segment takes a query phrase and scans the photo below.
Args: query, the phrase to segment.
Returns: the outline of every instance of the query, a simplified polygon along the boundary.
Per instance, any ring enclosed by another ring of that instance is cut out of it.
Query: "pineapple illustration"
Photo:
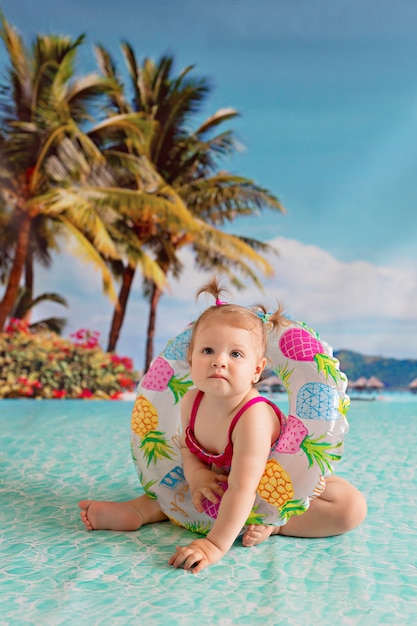
[[[330,421],[337,420],[340,416],[340,397],[337,389],[326,384],[317,382],[310,382],[302,386],[297,393],[296,406],[296,413],[300,418],[308,420],[321,420]]]
[[[147,467],[152,461],[155,466],[157,461],[163,458],[172,459],[171,454],[173,450],[166,440],[165,433],[157,430],[158,424],[158,415],[154,406],[143,396],[138,396],[133,407],[132,418],[132,429],[141,439],[140,447],[147,462]]]
[[[289,475],[275,459],[270,459],[267,463],[265,470],[257,489],[258,494],[266,501],[280,510],[280,514],[283,519],[294,515],[299,515],[305,512],[308,505],[299,500],[293,500],[294,494],[293,486]]]
[[[156,480],[151,480],[147,482],[145,482],[143,476],[142,472],[141,472],[139,477],[142,487],[144,490],[147,496],[151,499],[157,499],[157,496],[152,489],[157,482]]]
[[[186,392],[193,383],[189,380],[185,380],[187,375],[181,378],[176,377],[173,369],[167,361],[161,357],[157,357],[142,380],[141,385],[144,389],[159,391],[164,391],[167,387],[172,391],[176,404],[179,400]]]
[[[285,366],[281,365],[276,367],[273,371],[275,375],[279,377],[283,384],[288,394],[290,391],[290,382],[292,374],[294,370],[295,369],[289,369],[288,365],[288,361]]]
[[[258,486],[257,491],[262,498],[271,504],[279,508],[281,508],[286,501],[291,500],[294,496],[293,486],[290,478],[287,473],[275,459],[270,459],[267,464],[264,473]]]
[[[166,359],[175,360],[187,360],[187,355],[188,349],[192,332],[192,326],[190,326],[177,337],[169,342],[163,354]]]
[[[210,518],[216,519],[218,515],[218,511],[220,506],[221,500],[221,496],[217,495],[218,501],[217,503],[213,503],[206,498],[202,498],[202,504],[203,510]],[[217,481],[220,487],[226,492],[227,486],[227,482],[219,482]]]
[[[285,428],[283,431],[275,449],[278,452],[288,454],[294,454],[301,450],[306,454],[309,464],[309,468],[316,462],[323,474],[327,472],[333,473],[332,463],[340,460],[341,456],[330,451],[342,446],[342,441],[333,446],[330,442],[322,441],[324,435],[315,439],[308,435],[308,430],[298,418],[289,414]]]
[[[324,353],[324,348],[321,342],[306,330],[302,328],[290,328],[283,333],[280,339],[279,345],[283,355],[290,359],[297,361],[315,361],[319,372],[322,371],[327,379],[330,376],[336,383],[340,378],[340,373],[336,366],[337,361]]]
[[[259,505],[257,505],[253,507],[249,516],[245,523],[245,527],[246,525],[255,524],[264,524],[264,517],[266,516],[258,512]]]
[[[197,522],[184,522],[182,525],[188,530],[194,533],[200,534],[203,535],[207,535],[211,529],[211,524],[209,521],[208,523],[199,521]]]
[[[341,397],[339,401],[339,412],[345,416],[345,418],[350,407],[350,400],[348,396],[347,396],[343,398]]]

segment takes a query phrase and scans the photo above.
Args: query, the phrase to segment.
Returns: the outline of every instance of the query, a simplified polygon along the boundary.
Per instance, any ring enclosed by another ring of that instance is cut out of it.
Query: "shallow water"
[[[417,405],[416,396],[388,394],[384,401],[352,401],[344,458],[338,467],[338,473],[356,484],[367,496],[369,513],[363,526],[342,537],[309,540],[276,537],[249,551],[236,544],[220,563],[195,576],[166,564],[175,544],[188,542],[191,533],[168,523],[153,525],[132,533],[106,532],[87,533],[79,520],[77,502],[81,497],[120,500],[136,496],[140,488],[130,456],[129,439],[130,402],[0,400],[0,623],[7,624],[66,625],[70,624],[171,626],[298,625],[345,625],[417,624]]]

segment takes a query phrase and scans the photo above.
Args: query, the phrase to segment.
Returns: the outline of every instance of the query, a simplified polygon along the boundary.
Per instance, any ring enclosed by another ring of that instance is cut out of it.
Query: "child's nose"
[[[226,363],[226,356],[222,353],[221,353],[214,355],[212,365],[215,367],[224,367]]]

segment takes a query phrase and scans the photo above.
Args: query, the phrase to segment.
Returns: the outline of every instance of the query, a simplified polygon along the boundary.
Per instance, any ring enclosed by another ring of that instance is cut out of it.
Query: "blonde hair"
[[[260,356],[265,355],[269,329],[277,328],[288,323],[287,319],[282,313],[283,309],[279,304],[276,311],[269,314],[263,304],[257,304],[252,307],[246,307],[222,301],[220,299],[225,293],[229,293],[228,289],[220,285],[219,280],[215,277],[197,291],[196,298],[198,299],[201,294],[207,293],[215,299],[216,303],[208,308],[202,313],[194,324],[189,349],[191,354],[193,347],[193,340],[198,329],[202,324],[214,318],[227,324],[238,328],[242,328],[255,333],[259,337],[260,347]]]

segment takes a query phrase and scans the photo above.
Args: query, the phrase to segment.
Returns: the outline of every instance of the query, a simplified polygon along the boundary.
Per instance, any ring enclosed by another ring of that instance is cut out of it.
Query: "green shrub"
[[[15,398],[19,397],[38,398],[66,398],[119,399],[125,391],[134,391],[140,375],[134,370],[131,359],[103,352],[98,343],[99,333],[83,329],[71,335],[71,340],[62,338],[52,332],[43,332],[31,333],[25,323],[20,320],[12,320],[5,333],[0,334],[0,398]]]

